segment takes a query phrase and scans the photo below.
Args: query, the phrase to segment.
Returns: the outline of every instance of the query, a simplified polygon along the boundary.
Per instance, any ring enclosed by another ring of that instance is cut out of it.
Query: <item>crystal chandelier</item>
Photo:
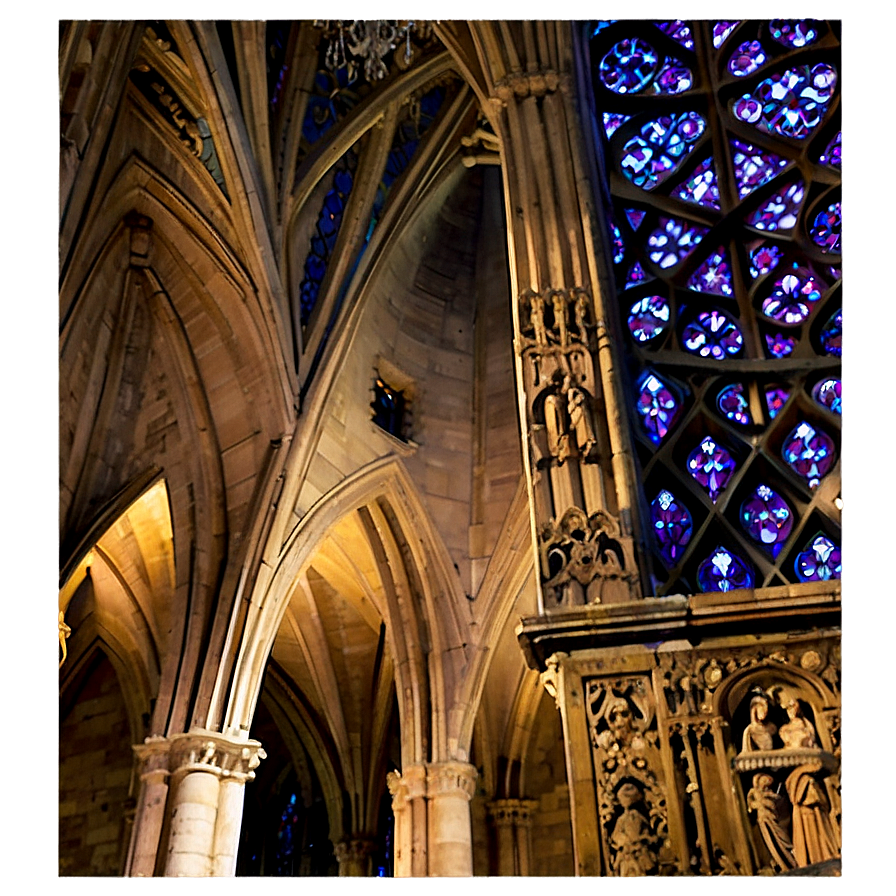
[[[407,67],[412,59],[411,34],[415,23],[411,21],[381,20],[360,21],[315,21],[314,25],[324,29],[324,37],[329,39],[325,60],[328,69],[334,72],[345,67],[350,83],[356,81],[362,62],[365,79],[369,81],[379,80],[387,76],[388,70],[383,60],[404,41],[403,67]]]

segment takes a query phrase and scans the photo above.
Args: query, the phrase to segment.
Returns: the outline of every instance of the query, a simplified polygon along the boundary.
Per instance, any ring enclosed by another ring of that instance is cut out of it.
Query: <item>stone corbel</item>
[[[130,232],[130,265],[134,267],[147,267],[150,263],[150,257],[153,245],[151,233],[153,226],[153,220],[133,210],[124,219],[124,223]]]

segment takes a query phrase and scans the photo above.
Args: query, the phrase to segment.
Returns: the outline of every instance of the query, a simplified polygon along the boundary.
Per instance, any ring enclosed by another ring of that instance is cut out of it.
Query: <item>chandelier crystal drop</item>
[[[319,20],[314,22],[315,26],[324,29],[324,37],[330,41],[325,56],[326,67],[333,72],[343,68],[347,70],[350,84],[356,80],[362,66],[365,79],[370,82],[383,79],[389,72],[383,59],[404,41],[405,47],[401,59],[406,68],[414,58],[411,43],[411,34],[415,26],[414,21],[382,20]]]

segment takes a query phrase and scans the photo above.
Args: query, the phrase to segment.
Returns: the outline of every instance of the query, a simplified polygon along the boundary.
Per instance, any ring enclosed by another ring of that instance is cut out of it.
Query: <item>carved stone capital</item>
[[[474,794],[478,772],[474,765],[467,763],[449,761],[441,763],[435,763],[427,765],[427,792],[428,796],[453,795],[460,794],[470,800]]]
[[[495,825],[501,827],[507,826],[528,827],[531,821],[532,814],[538,806],[538,801],[521,799],[501,799],[490,802],[487,806],[488,813]]]
[[[510,74],[496,83],[494,97],[500,104],[504,105],[515,99],[522,99],[529,96],[542,97],[557,90],[561,85],[562,78],[558,72],[550,69],[545,69],[540,71]]]
[[[254,779],[255,769],[266,754],[260,743],[254,740],[239,740],[209,731],[196,729],[187,733],[174,735],[169,738],[156,735],[147,737],[144,743],[132,747],[142,763],[141,776],[144,780],[161,775],[181,775],[191,772],[209,772],[221,778],[237,781],[241,783]]]
[[[155,781],[162,780],[169,775],[169,759],[170,741],[162,736],[154,735],[146,738],[143,744],[139,744],[132,747],[140,763],[140,778],[145,781]]]
[[[355,839],[348,839],[337,842],[334,846],[334,853],[336,858],[340,865],[348,863],[354,863],[363,861],[375,851],[376,847],[376,841],[370,838],[363,837]]]

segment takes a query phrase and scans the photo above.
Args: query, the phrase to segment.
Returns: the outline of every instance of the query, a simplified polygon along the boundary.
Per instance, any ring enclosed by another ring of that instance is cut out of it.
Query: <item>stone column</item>
[[[152,877],[154,872],[168,793],[168,759],[169,741],[163,737],[147,737],[144,744],[137,745],[133,748],[140,764],[141,790],[137,807],[131,841],[129,859],[125,872],[128,877]]]
[[[402,773],[390,772],[387,776],[387,783],[392,799],[395,829],[394,877],[423,877],[427,874],[426,777],[426,766],[421,764],[407,767]]]
[[[444,762],[427,765],[427,789],[429,808],[428,828],[429,836],[429,861],[428,876],[472,876],[473,870],[470,801],[475,791],[475,783],[478,773],[473,765],[459,762]]]
[[[536,800],[502,799],[491,802],[487,808],[496,832],[497,862],[497,875],[502,876],[528,876],[530,872],[530,862],[531,846],[530,840],[531,814],[538,805]]]
[[[366,838],[356,838],[343,840],[335,844],[334,850],[336,858],[339,864],[339,876],[352,877],[369,877],[371,872],[371,857],[376,845],[372,839]]]
[[[171,824],[165,872],[165,876],[178,877],[186,876],[195,877],[212,876],[212,852],[219,794],[219,777],[209,763],[192,762],[176,770],[172,777],[173,783],[172,803],[170,812]]]

